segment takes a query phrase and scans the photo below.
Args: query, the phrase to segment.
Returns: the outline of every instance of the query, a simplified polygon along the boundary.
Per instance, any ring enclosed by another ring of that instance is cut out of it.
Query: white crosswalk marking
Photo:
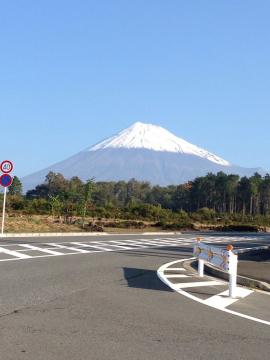
[[[0,262],[14,260],[18,260],[29,259],[39,257],[69,255],[106,252],[138,250],[156,248],[161,248],[165,249],[169,247],[186,247],[191,249],[197,237],[162,237],[156,238],[152,237],[127,239],[122,238],[113,240],[103,238],[102,240],[96,241],[91,241],[89,240],[81,242],[64,242],[33,244],[18,244],[6,243],[1,245],[0,250]],[[224,246],[229,243],[246,242],[250,241],[255,242],[260,239],[253,236],[249,237],[215,236],[204,236],[201,240],[207,243],[213,243],[223,247]],[[34,251],[44,253],[44,255],[37,255]],[[172,274],[173,268],[165,270]]]
[[[144,245],[143,246],[144,242],[141,240],[136,240],[138,241],[132,240],[126,240],[119,242],[118,240],[117,243],[125,245],[128,245],[132,250],[136,250],[136,248],[147,248],[150,246],[146,244]],[[109,241],[109,243],[114,242],[116,241]]]
[[[61,249],[65,249],[81,253],[88,253],[91,252],[83,249],[79,249],[74,247],[66,246],[60,244],[54,243],[52,243],[50,244]]]
[[[35,246],[27,244],[22,244],[19,246],[26,248],[33,250],[34,250],[46,253],[53,255],[64,255],[60,252],[51,250],[42,248]]]
[[[101,251],[113,251],[113,250],[102,246],[96,245],[94,244],[100,244],[97,242],[92,242],[87,244],[83,243],[76,242],[72,242],[75,246],[75,244],[80,246],[90,248],[88,247],[92,248],[97,249]]]
[[[14,256],[15,258],[22,259],[26,259],[31,258],[31,256],[26,254],[24,254],[19,252],[6,249],[7,248],[0,247],[0,253],[4,253],[8,255]]]
[[[128,250],[132,249],[131,247],[127,247],[125,243],[117,241],[110,241],[110,244],[113,244],[110,246],[114,246],[117,247],[121,249],[125,249]]]

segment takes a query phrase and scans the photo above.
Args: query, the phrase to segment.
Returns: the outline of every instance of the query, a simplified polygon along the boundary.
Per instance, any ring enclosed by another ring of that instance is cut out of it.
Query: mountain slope
[[[144,124],[140,122],[137,122],[130,127],[122,131],[118,134],[103,141],[90,148],[89,151],[93,151],[111,148],[114,149],[143,149],[164,152],[168,152],[192,155],[204,158],[220,165],[229,166],[229,162],[223,159],[180,138],[171,133],[162,127],[150,124]]]
[[[44,182],[45,176],[51,171],[62,173],[65,177],[69,178],[73,176],[79,176],[83,181],[95,176],[97,181],[109,181],[128,180],[132,178],[139,180],[148,181],[154,184],[165,185],[182,183],[193,179],[198,176],[203,176],[210,172],[217,173],[215,172],[222,171],[228,174],[233,173],[241,175],[251,175],[260,169],[247,169],[232,165],[227,161],[207,151],[189,143],[182,139],[175,136],[163,128],[152,125],[139,123],[136,123],[129,128],[63,161],[22,179],[24,191],[34,188],[38,184]]]

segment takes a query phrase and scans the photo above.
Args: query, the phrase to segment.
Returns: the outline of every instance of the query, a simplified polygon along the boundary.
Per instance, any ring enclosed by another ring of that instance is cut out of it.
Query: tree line
[[[216,214],[236,214],[254,216],[270,216],[270,175],[262,176],[256,172],[252,177],[240,177],[236,175],[227,175],[222,172],[215,174],[210,173],[203,177],[199,177],[185,184],[165,186],[153,186],[146,182],[134,180],[124,181],[95,182],[94,178],[84,182],[77,177],[66,179],[62,174],[50,172],[46,177],[44,182],[23,195],[21,182],[16,176],[9,190],[8,205],[11,210],[33,213],[49,213],[55,216],[63,216],[67,219],[75,215],[80,215],[83,219],[88,215],[103,217],[123,217],[131,214],[135,217],[157,219],[172,216],[177,213],[196,213],[207,209]]]

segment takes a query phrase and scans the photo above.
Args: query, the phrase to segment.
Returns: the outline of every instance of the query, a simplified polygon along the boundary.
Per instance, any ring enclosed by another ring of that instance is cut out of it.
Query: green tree
[[[47,184],[48,188],[48,195],[52,195],[53,196],[58,195],[67,191],[68,189],[68,187],[69,181],[65,179],[63,175],[59,173],[49,172],[47,176],[46,175],[46,179],[45,183]]]
[[[88,180],[84,186],[83,206],[82,221],[82,226],[84,229],[85,225],[85,219],[86,215],[87,207],[89,203],[92,199],[92,195],[94,188],[95,184],[94,182],[94,178],[92,178]]]
[[[52,216],[60,216],[63,205],[60,199],[59,195],[53,196],[54,195],[49,195],[51,210]]]
[[[247,205],[249,202],[251,194],[250,181],[250,179],[246,177],[242,177],[239,183],[238,189],[238,193],[239,199],[241,203],[242,207],[242,214],[245,215],[246,213]]]
[[[9,186],[8,191],[10,195],[12,195],[21,196],[22,194],[22,184],[20,180],[17,176],[14,176],[13,179],[13,181],[11,185]]]

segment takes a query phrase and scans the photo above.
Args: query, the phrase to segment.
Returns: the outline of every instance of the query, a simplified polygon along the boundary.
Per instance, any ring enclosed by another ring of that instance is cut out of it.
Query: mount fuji
[[[257,168],[244,168],[234,165],[218,156],[186,141],[163,128],[155,125],[136,122],[135,124],[113,136],[106,139],[82,151],[67,159],[26,177],[22,179],[23,186],[25,191],[33,188],[37,185],[44,182],[46,174],[51,171],[63,174],[67,178],[77,176],[83,180],[93,177],[98,181],[116,181],[123,180],[127,181],[133,178],[143,181],[147,181],[153,184],[163,185],[178,184],[191,180],[199,176],[203,176],[210,172],[216,173],[222,171],[228,174],[230,173],[249,176],[256,172],[262,172],[262,170]]]

